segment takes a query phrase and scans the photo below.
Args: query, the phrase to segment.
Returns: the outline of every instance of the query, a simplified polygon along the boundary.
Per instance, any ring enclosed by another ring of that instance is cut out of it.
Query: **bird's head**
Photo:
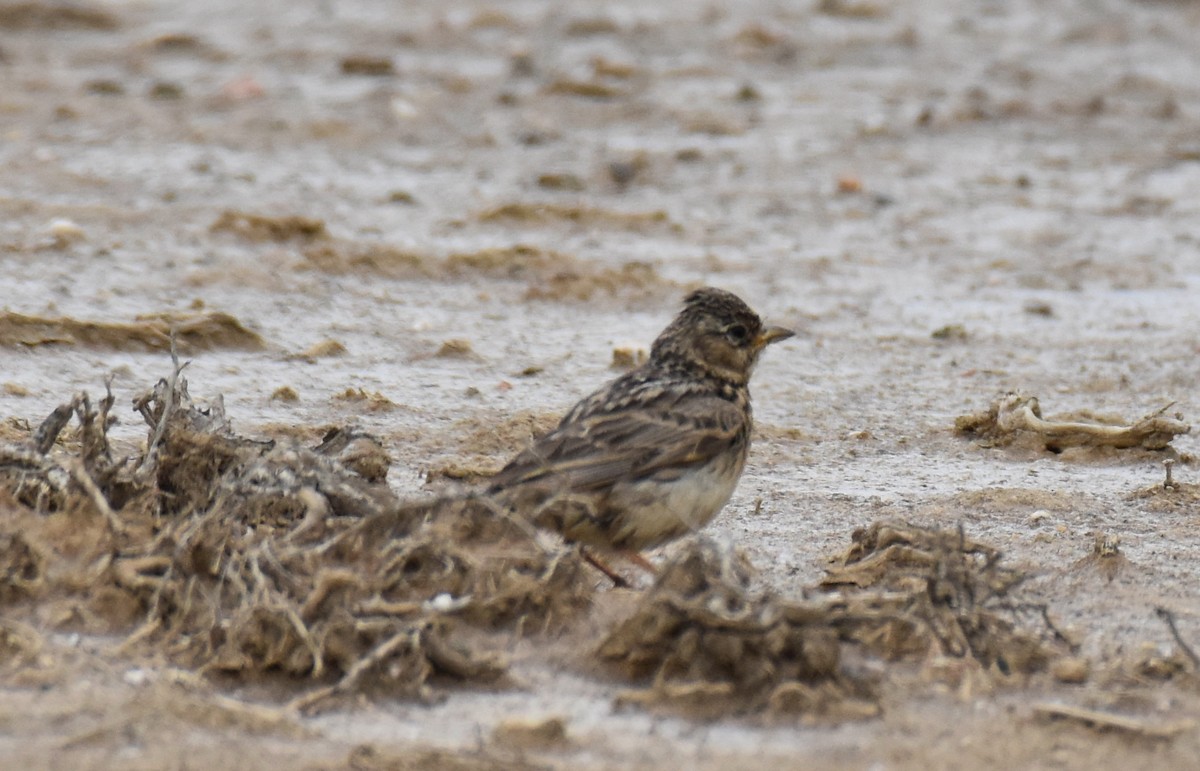
[[[759,316],[739,297],[722,289],[707,287],[692,292],[685,297],[683,310],[661,334],[654,343],[651,352],[651,362],[665,363],[681,359],[723,379],[743,384],[747,382],[761,352],[767,345],[794,336],[793,330],[775,326],[765,326]]]

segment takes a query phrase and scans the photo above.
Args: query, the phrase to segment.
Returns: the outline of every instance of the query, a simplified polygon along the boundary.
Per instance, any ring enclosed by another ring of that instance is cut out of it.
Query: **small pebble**
[[[1065,657],[1054,661],[1051,667],[1051,674],[1058,682],[1072,684],[1080,684],[1086,682],[1090,674],[1090,665],[1087,659],[1080,657]]]
[[[1027,521],[1029,525],[1036,526],[1041,524],[1052,516],[1051,512],[1044,510],[1037,510],[1028,516]]]
[[[499,723],[493,731],[492,737],[494,742],[507,747],[521,749],[546,749],[565,745],[567,741],[566,721],[559,716],[540,719],[520,718],[510,718]]]
[[[270,401],[280,401],[288,403],[294,403],[299,401],[299,396],[297,391],[290,386],[281,386],[274,391],[270,397]]]
[[[648,358],[648,352],[646,348],[641,346],[618,346],[613,349],[611,368],[625,370],[631,369],[644,363]]]
[[[444,341],[434,356],[441,358],[454,358],[471,356],[473,352],[472,346],[469,340],[459,338],[455,338]]]
[[[84,230],[78,224],[71,220],[63,218],[58,218],[51,221],[47,227],[47,231],[52,238],[56,248],[63,248],[75,243],[85,240],[86,236]]]

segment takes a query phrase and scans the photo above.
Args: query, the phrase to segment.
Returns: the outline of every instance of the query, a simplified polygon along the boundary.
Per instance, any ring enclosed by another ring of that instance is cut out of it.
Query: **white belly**
[[[740,468],[732,468],[724,464],[711,464],[671,481],[644,480],[633,484],[617,485],[609,499],[609,506],[620,511],[611,537],[614,545],[636,549],[652,548],[665,542],[698,531],[712,521],[729,500],[740,476]]]

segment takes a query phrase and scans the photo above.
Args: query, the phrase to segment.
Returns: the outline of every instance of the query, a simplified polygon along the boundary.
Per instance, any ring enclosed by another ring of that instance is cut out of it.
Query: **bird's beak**
[[[754,342],[755,349],[761,349],[770,344],[793,337],[796,333],[792,330],[777,326],[773,326],[765,329],[758,335]]]

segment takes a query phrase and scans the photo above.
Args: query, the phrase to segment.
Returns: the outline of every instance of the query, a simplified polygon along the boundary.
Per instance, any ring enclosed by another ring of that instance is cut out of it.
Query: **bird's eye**
[[[734,344],[741,345],[747,342],[749,333],[746,327],[740,324],[736,324],[726,328],[726,335]]]

